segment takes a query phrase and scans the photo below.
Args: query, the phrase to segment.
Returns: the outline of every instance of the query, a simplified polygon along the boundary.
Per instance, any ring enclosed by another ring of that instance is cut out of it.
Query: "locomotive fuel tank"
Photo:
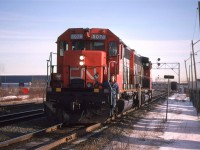
[[[121,99],[117,100],[117,103],[118,113],[122,113],[132,108],[133,104],[133,99],[125,100],[127,99]]]

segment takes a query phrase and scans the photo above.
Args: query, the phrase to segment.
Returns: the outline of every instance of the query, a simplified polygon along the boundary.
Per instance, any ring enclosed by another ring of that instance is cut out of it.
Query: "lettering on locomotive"
[[[71,39],[83,39],[83,34],[71,34]]]
[[[70,68],[70,79],[76,79],[77,78],[84,79],[85,71],[86,71],[87,78],[92,79],[90,80],[94,80],[94,77],[93,77],[96,73],[96,68],[90,69],[91,70],[93,70],[93,73],[89,73],[91,72],[88,70],[85,70],[85,68],[73,67],[74,68]]]
[[[106,39],[106,35],[100,34],[92,34],[91,39],[96,40],[105,40]]]

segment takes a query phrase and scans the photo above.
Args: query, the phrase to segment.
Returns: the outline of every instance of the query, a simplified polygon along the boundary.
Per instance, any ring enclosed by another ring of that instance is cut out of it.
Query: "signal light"
[[[160,62],[158,62],[162,59],[158,58],[157,61],[158,68],[160,66]]]

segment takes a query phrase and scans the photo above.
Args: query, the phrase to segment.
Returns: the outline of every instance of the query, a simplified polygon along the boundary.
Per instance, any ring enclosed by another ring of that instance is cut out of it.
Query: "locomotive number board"
[[[105,40],[106,39],[106,35],[100,34],[92,34],[91,37],[91,39],[96,40]]]
[[[71,39],[83,39],[83,34],[71,34]]]
[[[91,37],[92,40],[105,40],[106,39],[106,35],[100,34],[92,34]],[[81,39],[85,38],[84,37],[83,34],[71,34],[70,38],[74,40]]]

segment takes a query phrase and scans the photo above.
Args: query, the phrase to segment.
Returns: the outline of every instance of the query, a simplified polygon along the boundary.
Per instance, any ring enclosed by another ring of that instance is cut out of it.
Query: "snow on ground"
[[[200,118],[197,117],[196,111],[189,99],[185,94],[175,94],[168,98],[168,105],[167,122],[166,119],[166,109],[167,107],[166,102],[158,104],[155,108],[150,110],[146,115],[135,124],[131,126],[133,126],[133,130],[127,129],[122,136],[117,139],[113,139],[109,145],[105,150],[110,149],[110,145],[112,145],[112,149],[125,149],[150,150],[148,149],[155,150],[153,149],[162,150],[175,150],[186,149],[186,150],[190,149],[194,150],[195,149],[200,149]]]
[[[37,103],[41,103],[43,102],[43,98],[30,98],[30,96],[28,95],[22,95],[14,96],[16,95],[12,95],[10,96],[0,97],[0,106],[7,105],[21,104],[28,103],[34,103],[32,102]]]
[[[21,100],[29,98],[29,95],[22,95],[18,96],[12,95],[10,96],[0,97],[0,101],[5,101],[12,100],[21,99]]]
[[[173,141],[172,143],[168,144],[166,144],[160,147],[160,150],[165,150],[172,149],[170,150],[183,149],[200,149],[200,118],[197,117],[196,111],[192,104],[189,100],[184,94],[180,95],[181,94],[175,94],[171,99],[173,100],[169,100],[170,104],[169,105],[170,110],[169,115],[168,125],[166,129],[164,134],[161,137],[165,140],[169,140]]]

